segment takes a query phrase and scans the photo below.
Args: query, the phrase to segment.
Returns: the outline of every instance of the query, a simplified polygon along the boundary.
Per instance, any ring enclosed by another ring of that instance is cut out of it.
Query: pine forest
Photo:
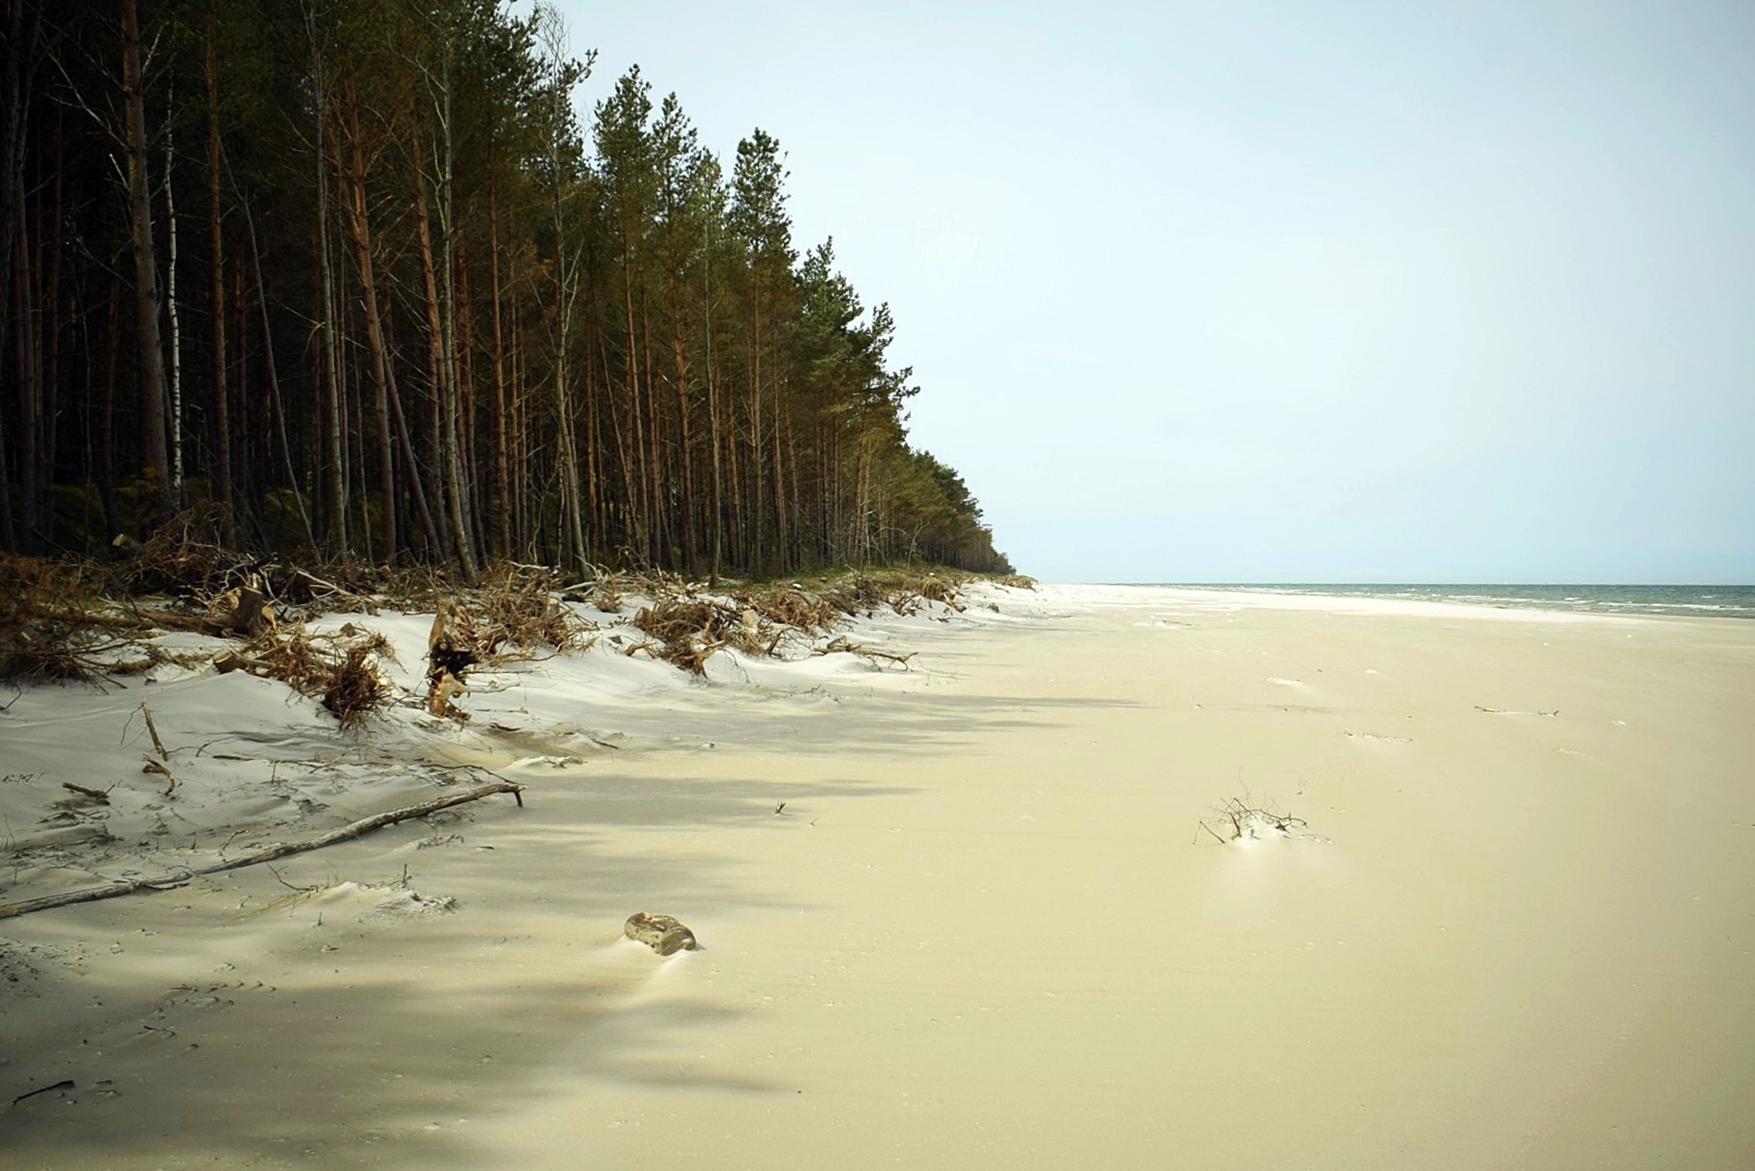
[[[595,61],[575,55],[558,12],[469,0],[5,0],[0,92],[0,307],[0,548],[29,555],[97,555],[119,535],[142,537],[173,517],[199,516],[228,547],[446,566],[469,578],[494,559],[768,577],[843,565],[927,562],[976,571],[1009,571],[959,474],[907,440],[912,374],[887,357],[897,327],[886,305],[867,306],[838,270],[832,244],[794,241],[782,144],[758,128],[732,148],[703,142],[675,95],[661,97],[635,67],[589,109],[578,100]]]

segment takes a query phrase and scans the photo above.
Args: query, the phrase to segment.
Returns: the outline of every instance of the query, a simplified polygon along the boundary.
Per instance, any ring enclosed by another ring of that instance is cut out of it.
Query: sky
[[[868,305],[889,302],[897,318],[896,362],[914,367],[911,439],[960,471],[1019,571],[1053,581],[1252,582],[1755,582],[1755,67],[1755,6],[1739,0],[1140,3],[846,3],[775,0],[601,4],[561,0],[575,50],[599,53],[579,100],[586,111],[635,63],[658,95],[673,91],[728,170],[739,139],[762,127],[787,151],[789,206],[800,251],[832,235],[840,267]]]

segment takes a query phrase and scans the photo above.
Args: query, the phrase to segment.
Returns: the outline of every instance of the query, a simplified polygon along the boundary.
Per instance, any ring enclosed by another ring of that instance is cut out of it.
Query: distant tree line
[[[800,252],[793,241],[780,144],[759,129],[738,144],[727,174],[672,95],[657,101],[636,67],[580,122],[573,98],[593,62],[574,58],[552,7],[519,18],[492,0],[3,0],[0,72],[0,307],[0,546],[18,552],[88,551],[118,532],[141,532],[188,507],[208,507],[223,541],[262,548],[307,546],[333,555],[446,562],[471,575],[490,557],[754,574],[920,558],[975,570],[1008,570],[959,475],[906,440],[911,371],[887,362],[895,325],[886,305],[868,309],[836,268],[830,241]]]

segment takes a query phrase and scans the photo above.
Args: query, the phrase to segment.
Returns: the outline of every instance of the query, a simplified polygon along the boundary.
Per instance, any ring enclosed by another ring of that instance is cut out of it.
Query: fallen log
[[[417,805],[390,810],[361,819],[317,837],[299,842],[277,844],[209,866],[151,879],[120,880],[101,886],[0,905],[0,920],[6,919],[57,907],[111,898],[142,891],[173,889],[195,878],[251,866],[356,838],[382,827],[499,793],[511,793],[521,808],[523,786],[509,781],[497,781],[462,793],[453,794]]]

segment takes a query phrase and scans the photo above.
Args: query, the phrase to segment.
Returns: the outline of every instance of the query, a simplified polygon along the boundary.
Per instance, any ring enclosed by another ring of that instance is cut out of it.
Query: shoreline
[[[918,652],[905,669],[727,660],[703,681],[616,654],[564,688],[524,671],[477,695],[476,727],[526,722],[455,750],[527,786],[527,809],[483,805],[254,871],[0,924],[0,938],[35,971],[5,994],[4,1099],[66,1079],[77,1085],[0,1106],[18,1166],[146,1168],[200,1163],[428,1167],[628,1162],[669,1144],[704,1166],[1063,1166],[1075,1158],[1145,1166],[1167,1151],[1227,1165],[1353,1167],[1738,1165],[1755,1147],[1740,1107],[1755,1090],[1748,840],[1755,801],[1743,779],[1755,739],[1741,708],[1755,678],[1755,627],[1729,620],[1618,618],[1485,608],[1327,607],[1213,591],[1048,586],[987,595],[966,614],[884,620],[858,637]],[[1246,795],[1303,823],[1223,844],[1199,829],[1229,797]],[[704,947],[662,959],[619,934],[638,909],[681,917]],[[343,753],[317,784],[353,784],[385,765]]]
[[[1369,598],[1454,604],[1501,609],[1527,609],[1557,612],[1635,616],[1718,617],[1755,620],[1755,584],[1676,584],[1474,583],[1161,583],[1117,583],[1146,588],[1175,588],[1215,594],[1242,594],[1267,597]]]

